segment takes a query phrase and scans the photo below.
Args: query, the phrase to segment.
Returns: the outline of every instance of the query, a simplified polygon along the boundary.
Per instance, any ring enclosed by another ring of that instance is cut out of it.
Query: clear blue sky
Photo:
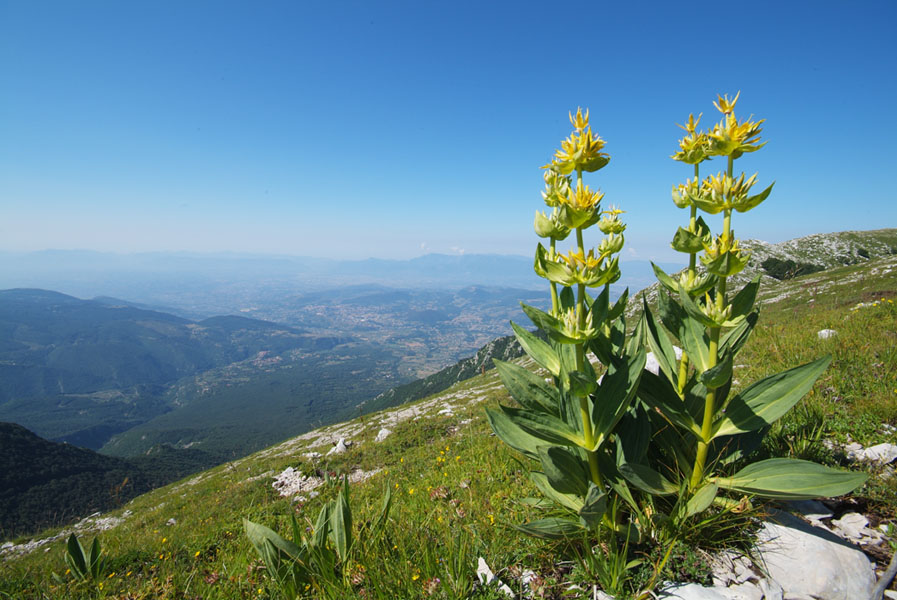
[[[897,2],[705,2],[613,3],[252,1],[240,2],[0,1],[0,250],[76,248],[126,252],[152,250],[239,251],[345,257],[412,257],[428,252],[531,254],[536,242],[531,217],[542,206],[540,169],[569,130],[568,110],[589,106],[594,130],[606,140],[611,165],[586,180],[626,211],[628,257],[670,259],[667,243],[685,215],[670,202],[669,187],[691,175],[688,167],[670,160],[687,113],[704,111],[706,123],[716,119],[715,94],[742,91],[736,114],[766,118],[767,147],[735,164],[766,182],[778,181],[773,195],[758,210],[734,220],[737,235],[777,241],[821,231],[897,227],[894,144],[897,133]]]

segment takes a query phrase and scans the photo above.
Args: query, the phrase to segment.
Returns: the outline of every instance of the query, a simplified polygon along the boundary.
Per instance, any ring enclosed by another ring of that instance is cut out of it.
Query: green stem
[[[692,491],[696,490],[702,482],[704,477],[704,471],[715,412],[716,389],[710,389],[706,395],[702,427],[702,440],[698,444],[695,462],[689,486]],[[710,338],[708,362],[708,369],[716,367],[720,332],[720,328],[715,327],[710,329]]]
[[[550,285],[551,289],[552,311],[553,316],[558,314],[559,303],[557,287],[557,283],[551,280]],[[557,240],[553,237],[550,237],[550,252],[553,257],[556,252],[556,244]]]
[[[697,208],[693,203],[690,208],[690,216],[689,229],[691,233],[696,233],[696,226]],[[689,261],[689,279],[693,281],[696,276],[696,263],[697,253],[691,253]],[[699,182],[699,164],[694,164],[694,171],[695,181]]]
[[[679,365],[678,382],[677,386],[680,397],[683,396],[688,374],[688,355],[683,351],[681,357]]]
[[[583,396],[579,398],[580,411],[583,428],[583,435],[586,446],[592,447],[595,443],[587,397]],[[586,321],[585,302],[585,285],[578,283],[577,288],[576,311],[577,323],[580,330],[584,330]],[[587,450],[591,479],[596,486],[601,487],[602,481],[599,470],[597,452]],[[584,343],[577,343],[575,347],[576,367],[577,371],[584,372],[585,354]],[[577,251],[584,255],[585,253],[582,228],[577,226],[576,231]],[[577,190],[582,187],[582,170],[577,168]]]

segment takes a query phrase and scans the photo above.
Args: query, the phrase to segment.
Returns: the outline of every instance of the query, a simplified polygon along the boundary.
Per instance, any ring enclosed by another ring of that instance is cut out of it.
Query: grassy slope
[[[387,487],[396,491],[389,541],[362,557],[368,597],[425,597],[424,582],[433,577],[441,579],[439,597],[464,597],[448,592],[453,576],[449,558],[461,556],[461,577],[471,579],[477,556],[483,556],[495,570],[518,566],[563,579],[572,576],[557,571],[558,547],[533,540],[504,525],[532,518],[536,511],[519,500],[533,493],[524,469],[515,458],[490,432],[483,416],[482,406],[508,400],[493,370],[412,406],[418,414],[388,426],[395,432],[381,444],[372,440],[382,425],[405,407],[325,428],[140,497],[112,514],[132,513],[122,524],[99,535],[113,563],[100,595],[118,598],[221,598],[276,597],[263,574],[254,567],[255,555],[242,533],[241,519],[245,516],[285,533],[291,509],[302,519],[314,519],[322,500],[334,497],[336,490],[320,488],[322,495],[301,506],[280,498],[270,486],[271,474],[291,465],[309,473],[316,468],[337,472],[383,469],[368,480],[352,486],[352,504],[358,521],[373,516]],[[804,452],[799,443],[812,425],[822,426],[824,436],[844,440],[849,435],[863,444],[896,440],[881,430],[881,423],[897,424],[897,306],[897,256],[780,283],[764,281],[764,307],[760,325],[740,358],[745,366],[736,369],[735,379],[746,382],[829,353],[834,356],[833,364],[799,408],[791,413],[771,438],[776,450]],[[61,539],[33,553],[4,562],[0,583],[0,594],[26,598],[89,597],[84,587],[54,584],[49,572],[64,572]],[[897,499],[893,490],[875,478],[856,493],[871,497],[879,512],[894,518]],[[357,442],[348,453],[311,461],[301,456],[310,449],[325,452],[340,435]],[[817,330],[832,328],[839,334],[830,340],[818,340]],[[431,499],[428,491],[445,486],[448,497]],[[855,304],[875,300],[879,303],[852,311]],[[838,462],[834,454],[814,451],[830,462]],[[453,415],[436,414],[448,405],[454,407]],[[552,596],[561,590],[559,583],[550,588]],[[500,575],[513,583],[509,570]]]

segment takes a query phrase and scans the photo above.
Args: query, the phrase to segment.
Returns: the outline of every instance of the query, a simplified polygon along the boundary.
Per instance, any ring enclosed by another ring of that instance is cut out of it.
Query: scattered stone
[[[897,445],[888,443],[883,443],[868,447],[863,451],[861,460],[865,462],[875,463],[881,465],[887,465],[897,460]]]
[[[376,442],[381,442],[385,440],[392,432],[392,431],[386,428],[379,429],[379,431],[375,439]]]
[[[314,451],[306,453],[305,452],[302,456],[311,460],[315,460],[321,457],[322,455],[321,453]]]
[[[831,329],[824,329],[817,332],[818,339],[829,339],[838,335],[836,330]]]
[[[313,498],[318,494],[313,490],[324,483],[324,478],[306,476],[299,470],[289,466],[285,470],[275,477],[272,487],[277,490],[280,496],[285,497],[290,497],[307,494],[308,497]],[[369,471],[358,469],[348,475],[348,479],[350,483],[354,483],[366,480],[380,471],[380,468]]]
[[[478,561],[477,574],[480,581],[483,585],[488,585],[497,580],[498,589],[510,598],[514,598],[514,593],[509,587],[496,577],[487,564],[483,557],[479,557]]]
[[[438,411],[436,415],[442,415],[453,416],[453,407],[449,406]]]
[[[177,524],[177,520],[175,518],[171,518],[167,520],[166,525],[167,526],[173,526]]]
[[[657,599],[670,600],[728,600],[730,599],[723,595],[719,591],[727,588],[707,587],[695,583],[679,584],[672,584],[666,583],[656,594]]]
[[[779,511],[772,511],[772,521],[764,522],[758,534],[756,550],[761,563],[770,578],[783,589],[785,598],[798,597],[813,598],[819,600],[847,600],[870,597],[875,581],[874,569],[868,558],[860,551],[828,531],[811,525],[792,515]]]
[[[327,453],[328,456],[332,454],[341,454],[347,452],[347,446],[346,442],[344,438],[340,438],[335,446],[330,450]]]

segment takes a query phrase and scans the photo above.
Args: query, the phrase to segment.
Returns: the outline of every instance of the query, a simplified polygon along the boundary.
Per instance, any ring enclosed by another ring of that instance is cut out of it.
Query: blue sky
[[[532,231],[533,211],[542,208],[540,169],[570,129],[566,114],[578,106],[590,107],[593,129],[606,140],[612,163],[586,180],[627,212],[627,258],[671,259],[668,241],[685,216],[670,201],[669,187],[690,175],[690,169],[669,159],[688,113],[704,112],[706,124],[718,118],[712,103],[718,93],[742,93],[735,113],[765,118],[766,148],[735,165],[777,186],[769,200],[749,215],[735,215],[737,235],[779,241],[816,232],[897,226],[892,180],[897,122],[893,110],[897,81],[897,2],[630,3],[424,2],[57,2],[0,0],[0,250],[71,248],[124,252],[167,250],[259,252],[349,258],[379,257],[408,258],[428,252],[531,254],[537,239]]]

